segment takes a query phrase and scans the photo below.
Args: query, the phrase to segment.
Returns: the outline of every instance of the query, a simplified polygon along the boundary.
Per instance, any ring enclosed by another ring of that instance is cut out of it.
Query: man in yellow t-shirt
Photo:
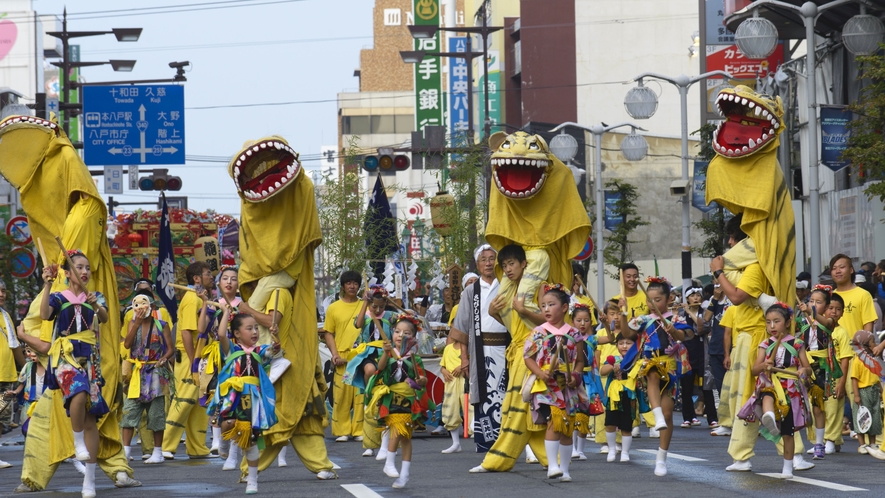
[[[627,317],[630,319],[649,314],[649,309],[647,303],[647,297],[643,291],[639,288],[639,280],[640,278],[638,268],[634,263],[628,263],[621,266],[620,269],[623,273],[624,277],[624,288],[627,305]],[[622,296],[619,294],[611,298],[617,302]]]
[[[205,443],[208,424],[208,414],[199,404],[199,386],[195,383],[192,368],[195,359],[201,357],[203,351],[194,351],[200,329],[198,322],[203,303],[197,292],[184,292],[177,311],[176,358],[174,370],[176,393],[169,406],[163,442],[163,454],[166,459],[173,459],[180,442],[182,431],[186,433],[186,453],[192,459],[210,458],[210,452]],[[186,273],[188,286],[204,293],[214,288],[215,284],[209,265],[204,262],[195,262],[188,266]]]
[[[340,299],[331,304],[327,309],[323,329],[326,344],[332,356],[331,360],[335,368],[333,388],[332,433],[337,442],[346,442],[352,437],[358,441],[362,440],[364,409],[364,398],[357,388],[344,383],[343,379],[346,369],[348,355],[358,339],[360,331],[355,325],[355,320],[361,308],[361,302],[357,296],[362,280],[361,274],[348,270],[340,276]]]
[[[844,302],[844,312],[842,317],[839,321],[839,325],[847,331],[850,337],[859,330],[873,331],[873,324],[878,318],[871,295],[868,291],[854,284],[854,268],[849,256],[842,254],[838,254],[830,260],[831,275],[836,285],[835,293],[841,296]]]

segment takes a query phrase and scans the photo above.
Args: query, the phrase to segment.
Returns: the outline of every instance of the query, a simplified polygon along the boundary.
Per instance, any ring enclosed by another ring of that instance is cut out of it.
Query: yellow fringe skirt
[[[550,406],[551,414],[551,419],[554,431],[560,434],[571,435],[575,428],[575,422],[576,418],[574,415],[569,416],[566,410],[562,410],[555,406]]]
[[[232,428],[224,432],[222,435],[224,440],[229,440],[233,442],[243,449],[248,449],[253,444],[252,437],[252,427],[250,421],[236,420]]]
[[[589,415],[582,413],[577,413],[575,416],[574,429],[583,434],[588,434],[592,431],[592,427],[590,423],[590,419]]]
[[[393,414],[388,414],[385,418],[386,425],[393,431],[402,436],[411,439],[413,431],[412,413],[395,413]]]

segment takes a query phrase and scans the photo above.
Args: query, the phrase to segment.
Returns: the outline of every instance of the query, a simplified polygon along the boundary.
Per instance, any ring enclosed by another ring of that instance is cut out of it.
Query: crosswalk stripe
[[[381,495],[373,491],[369,488],[363,484],[344,484],[340,486],[343,488],[356,498],[383,498]]]
[[[688,456],[678,454],[670,452],[667,453],[667,458],[673,458],[678,460],[682,460],[688,462],[698,462],[709,461],[705,459]],[[657,455],[657,450],[640,449],[640,453],[641,452]]]
[[[797,482],[845,492],[850,491],[870,491],[867,489],[861,488],[835,483],[819,480],[806,478],[797,476],[793,476],[789,481]],[[758,475],[780,479],[782,479],[782,474],[774,473],[759,473]]]

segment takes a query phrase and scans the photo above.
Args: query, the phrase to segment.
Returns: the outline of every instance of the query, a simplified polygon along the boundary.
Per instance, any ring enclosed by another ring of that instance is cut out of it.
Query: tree
[[[631,252],[629,245],[638,241],[630,240],[632,233],[639,227],[650,224],[636,216],[635,203],[638,197],[637,188],[633,185],[621,180],[614,180],[606,183],[606,189],[618,193],[619,197],[614,206],[612,213],[614,218],[621,218],[622,220],[607,239],[603,254],[605,264],[615,267],[615,271],[607,271],[609,275],[615,279],[619,279],[619,273],[618,269],[621,265],[630,261]]]
[[[704,242],[697,254],[711,258],[724,253],[727,248],[728,235],[725,230],[726,222],[731,216],[730,212],[718,204],[717,209],[700,221],[693,224],[695,228],[701,230],[704,235]],[[698,160],[710,162],[715,156],[715,152],[712,146],[713,133],[717,127],[708,122],[691,135],[699,134],[700,138],[699,144],[700,150],[697,156]],[[701,172],[706,173],[706,167]]]
[[[885,200],[885,176],[885,139],[882,134],[885,129],[885,55],[881,55],[885,44],[880,44],[880,50],[876,55],[856,57],[861,72],[858,79],[871,82],[860,93],[859,98],[849,106],[856,118],[849,123],[850,135],[848,146],[842,153],[842,158],[849,160],[857,168],[859,180],[867,184],[865,192],[869,197],[878,196],[881,200]]]

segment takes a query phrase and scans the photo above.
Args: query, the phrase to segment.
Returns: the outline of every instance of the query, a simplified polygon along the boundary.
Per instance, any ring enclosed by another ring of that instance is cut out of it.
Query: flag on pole
[[[164,194],[161,193],[162,211],[159,234],[159,253],[155,276],[156,288],[158,295],[164,304],[173,322],[177,322],[177,313],[178,305],[173,287],[167,287],[167,284],[174,283],[175,275],[175,265],[170,220],[167,202]]]
[[[398,243],[396,229],[396,220],[392,212],[380,174],[378,174],[368,205],[364,226],[366,238],[367,257],[371,261],[372,271],[378,278],[385,272],[385,259],[395,253],[398,248]]]

